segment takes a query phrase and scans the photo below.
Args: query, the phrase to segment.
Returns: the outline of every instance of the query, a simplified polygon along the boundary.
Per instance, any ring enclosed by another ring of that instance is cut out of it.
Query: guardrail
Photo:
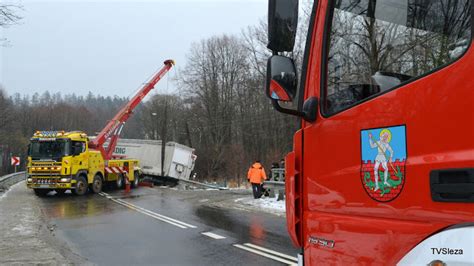
[[[182,182],[195,185],[204,187],[213,189],[224,190],[228,190],[228,188],[224,187],[222,187],[214,185],[203,183],[191,180],[181,179],[176,179],[180,182]]]
[[[189,184],[191,184],[208,188],[216,189],[221,190],[228,190],[229,188],[216,185],[213,185],[199,182],[191,180],[181,179],[176,179],[180,181],[178,182],[183,182]],[[285,182],[277,181],[264,181],[264,186],[267,187],[271,187],[278,191],[280,190],[284,191],[285,189]]]
[[[20,172],[7,175],[0,177],[0,189],[4,189],[4,190],[17,183],[21,181],[26,179],[26,175],[24,171]]]
[[[264,188],[269,189],[267,188],[271,188],[269,195],[272,197],[274,197],[276,192],[278,192],[278,200],[282,200],[284,199],[285,191],[285,182],[279,181],[264,181]]]
[[[278,188],[283,188],[284,190],[285,186],[285,182],[277,181],[264,181],[264,185],[267,186]]]
[[[175,180],[175,182],[198,186],[208,188],[222,190],[227,190],[230,188],[212,184],[204,183],[192,180],[167,177],[170,179]],[[284,191],[285,187],[285,182],[283,181],[265,181],[263,186],[267,187],[274,188],[275,191]],[[149,176],[148,175],[146,181],[153,182],[153,178]]]
[[[214,189],[223,190],[227,190],[228,188],[213,184],[203,183],[196,181],[187,179],[183,179],[170,177],[159,177],[155,176],[145,175],[142,181],[144,181],[148,183],[150,182],[155,183],[153,184],[159,183],[163,185],[170,184],[175,185],[179,185],[180,183],[184,183],[189,185],[193,185],[201,187]]]

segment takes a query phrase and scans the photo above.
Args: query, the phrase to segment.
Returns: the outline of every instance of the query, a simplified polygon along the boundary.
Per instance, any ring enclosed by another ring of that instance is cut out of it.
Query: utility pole
[[[156,117],[153,122],[153,118],[152,121],[153,123],[154,121],[156,125],[156,129],[154,125],[152,128],[152,135],[153,139],[158,140],[159,138],[158,130],[159,126],[159,122],[158,119],[157,114],[156,112],[152,112],[151,115],[154,117]]]
[[[190,133],[188,121],[185,121],[185,127],[188,143],[189,147],[194,147],[192,146],[191,135]]]
[[[164,168],[165,154],[166,144],[167,126],[168,116],[167,112],[168,108],[168,101],[169,100],[165,99],[165,103],[164,110],[162,128],[161,135],[162,139],[161,161],[161,176],[164,177]]]

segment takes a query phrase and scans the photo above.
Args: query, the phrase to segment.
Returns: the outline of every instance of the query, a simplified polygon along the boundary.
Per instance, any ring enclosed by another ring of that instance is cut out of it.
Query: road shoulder
[[[68,248],[64,243],[60,243],[54,235],[54,228],[46,223],[40,207],[41,201],[34,195],[32,191],[26,189],[24,182],[20,182],[12,187],[0,200],[0,254],[5,254],[0,257],[0,265],[10,264],[60,265],[87,264],[87,262]]]

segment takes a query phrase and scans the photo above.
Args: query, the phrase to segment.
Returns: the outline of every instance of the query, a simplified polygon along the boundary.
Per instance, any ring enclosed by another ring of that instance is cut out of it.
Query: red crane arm
[[[133,111],[142,100],[171,68],[174,64],[174,60],[166,60],[162,69],[155,74],[132,98],[107,124],[97,136],[97,137],[89,142],[89,147],[100,151],[104,159],[108,160],[111,158],[120,134],[125,123],[129,118]],[[103,145],[109,138],[110,140],[106,149]]]

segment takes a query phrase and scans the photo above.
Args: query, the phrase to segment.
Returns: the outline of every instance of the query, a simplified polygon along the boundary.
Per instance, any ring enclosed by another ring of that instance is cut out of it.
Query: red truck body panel
[[[287,184],[287,214],[289,232],[294,243],[304,249],[304,260],[307,265],[326,264],[354,264],[393,265],[421,241],[441,230],[450,226],[474,221],[474,205],[470,203],[456,203],[436,202],[432,200],[430,188],[430,172],[437,169],[474,168],[474,78],[474,49],[472,45],[465,54],[453,63],[405,85],[375,97],[327,118],[319,112],[315,123],[303,122],[302,128],[295,136],[294,150],[287,158],[287,181],[295,184]],[[404,130],[405,159],[396,161],[389,174],[393,179],[397,168],[404,174],[403,182],[392,187],[391,194],[382,195],[375,193],[363,181],[366,174],[372,178],[374,161],[363,160],[361,143],[365,142],[367,132],[379,129],[397,127]],[[304,98],[315,97],[320,98],[322,52],[325,20],[328,6],[327,1],[320,1],[317,9],[310,50],[306,76]]]

